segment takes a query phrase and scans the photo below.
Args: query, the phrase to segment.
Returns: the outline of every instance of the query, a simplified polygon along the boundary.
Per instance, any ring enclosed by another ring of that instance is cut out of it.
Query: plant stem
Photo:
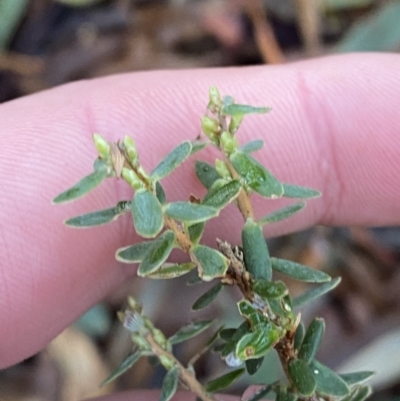
[[[175,366],[179,369],[180,375],[181,380],[186,384],[191,391],[204,401],[215,401],[215,398],[207,394],[205,390],[201,384],[197,380],[193,373],[187,369],[170,353],[162,348],[155,340],[151,332],[149,332],[145,337],[146,340],[151,347],[153,352],[159,357],[162,356],[166,357],[173,362]]]

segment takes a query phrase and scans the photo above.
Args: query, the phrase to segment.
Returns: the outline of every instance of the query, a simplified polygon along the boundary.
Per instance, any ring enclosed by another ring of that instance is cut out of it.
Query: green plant
[[[167,370],[160,396],[161,401],[170,400],[181,382],[203,401],[212,401],[214,393],[227,387],[246,371],[251,375],[258,370],[266,354],[275,349],[281,362],[287,380],[266,384],[250,401],[258,400],[273,392],[277,401],[320,400],[363,401],[370,393],[370,388],[361,384],[371,376],[372,372],[359,372],[340,376],[315,359],[325,328],[323,319],[316,318],[305,329],[296,310],[307,302],[331,290],[339,284],[340,278],[333,279],[327,274],[291,261],[270,257],[262,230],[263,226],[288,218],[304,208],[304,201],[292,204],[271,214],[258,218],[253,214],[252,197],[255,193],[267,199],[286,198],[308,199],[320,196],[319,191],[280,182],[250,154],[263,147],[263,141],[255,140],[239,146],[236,133],[245,115],[256,113],[267,113],[269,109],[237,104],[231,96],[222,97],[213,86],[210,90],[207,113],[201,120],[202,130],[206,136],[205,140],[186,141],[180,144],[161,160],[157,167],[149,174],[140,163],[136,144],[129,136],[119,143],[110,143],[95,133],[94,140],[99,156],[94,163],[94,171],[72,187],[55,198],[54,203],[70,201],[87,194],[107,178],[122,178],[135,190],[132,201],[121,201],[115,207],[68,219],[65,223],[72,227],[89,227],[109,223],[125,213],[131,213],[135,230],[145,241],[117,250],[116,258],[123,263],[139,263],[138,275],[146,278],[167,279],[184,275],[192,271],[197,272],[190,280],[192,284],[213,280],[217,282],[195,302],[192,309],[197,310],[208,306],[224,288],[235,286],[241,291],[242,298],[237,304],[243,322],[237,327],[226,328],[222,325],[199,352],[184,367],[173,354],[173,345],[189,339],[209,328],[213,321],[198,321],[182,328],[168,339],[144,314],[140,303],[129,297],[127,310],[119,313],[119,318],[131,334],[134,349],[105,382],[110,382],[131,367],[141,357],[156,358]],[[223,157],[213,165],[200,161],[196,161],[195,170],[198,178],[208,191],[202,200],[191,196],[189,201],[168,202],[160,181],[181,165],[186,158],[209,145],[217,147]],[[219,238],[215,249],[200,243],[206,222],[218,216],[221,210],[231,203],[236,205],[243,217],[244,223],[241,230],[242,244],[236,248]],[[211,348],[218,352],[230,367],[238,368],[202,386],[196,378],[194,365],[200,355]],[[300,296],[292,298],[285,283],[273,278],[274,271],[298,280],[318,284]],[[173,248],[179,248],[188,255],[188,262],[179,264],[166,262]]]

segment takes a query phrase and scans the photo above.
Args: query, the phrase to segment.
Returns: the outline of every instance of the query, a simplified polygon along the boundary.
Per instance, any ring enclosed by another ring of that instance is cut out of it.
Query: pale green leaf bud
[[[101,159],[103,159],[107,160],[110,156],[110,145],[103,137],[98,134],[94,133],[96,134],[93,134],[93,140],[96,148]]]
[[[223,149],[226,153],[230,154],[235,151],[238,147],[238,142],[236,138],[232,136],[232,134],[226,131],[225,131],[221,134],[220,138],[220,142]]]
[[[151,350],[151,348],[147,341],[143,338],[142,334],[135,332],[131,334],[131,338],[133,343],[136,344],[141,351],[147,351]]]
[[[164,349],[167,349],[168,341],[162,331],[158,329],[154,328],[152,331],[153,336],[155,341]]]
[[[202,117],[201,122],[202,130],[207,137],[214,143],[215,143],[219,140],[218,139],[217,135],[219,134],[220,130],[219,122],[215,119],[211,118],[207,116],[203,116],[205,117]]]
[[[234,115],[236,116],[232,116],[230,122],[229,127],[229,131],[231,134],[235,134],[243,121],[244,115]]]
[[[140,313],[142,312],[142,304],[135,299],[134,297],[130,296],[129,295],[127,302],[128,300],[128,304],[131,309]]]
[[[231,175],[227,166],[225,162],[219,159],[216,159],[215,164],[216,169],[219,175],[224,178],[231,178]]]
[[[134,171],[128,168],[124,167],[122,171],[122,177],[130,186],[136,190],[138,190],[144,187],[144,185],[141,181],[140,179]]]
[[[167,355],[160,355],[159,358],[160,361],[163,366],[168,370],[172,369],[175,365],[174,361],[170,359]]]
[[[215,111],[219,111],[222,105],[221,96],[218,90],[215,86],[211,86],[209,90],[209,105],[208,107],[213,110],[214,109]]]
[[[123,143],[124,145],[126,154],[128,159],[131,163],[135,165],[138,161],[138,154],[135,142],[134,141],[131,137],[127,136],[125,136]]]

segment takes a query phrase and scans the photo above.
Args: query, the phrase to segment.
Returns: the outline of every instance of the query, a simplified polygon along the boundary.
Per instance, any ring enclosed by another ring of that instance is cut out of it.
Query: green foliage
[[[96,133],[93,138],[98,155],[92,173],[54,199],[54,204],[74,200],[88,193],[109,177],[122,178],[134,192],[132,201],[120,201],[115,207],[89,213],[69,219],[65,224],[75,227],[90,227],[110,223],[125,213],[131,213],[136,233],[147,240],[117,250],[116,259],[124,263],[139,263],[138,276],[154,279],[169,279],[196,272],[190,279],[190,284],[214,281],[213,285],[194,302],[192,310],[200,310],[212,303],[224,288],[236,287],[242,295],[237,304],[240,321],[236,327],[224,328],[223,324],[191,359],[186,367],[174,357],[173,346],[196,336],[211,326],[213,320],[204,320],[187,324],[168,339],[143,312],[141,304],[133,298],[128,298],[128,309],[117,314],[130,335],[134,350],[103,383],[109,383],[135,364],[142,355],[149,358],[154,366],[160,364],[167,370],[160,396],[160,401],[170,401],[181,383],[204,401],[213,401],[212,393],[225,389],[246,372],[252,376],[258,371],[266,355],[273,350],[277,352],[287,380],[267,384],[247,401],[257,401],[275,392],[277,401],[362,401],[370,394],[370,387],[360,385],[371,376],[371,371],[339,375],[315,359],[326,326],[322,319],[314,318],[305,332],[299,316],[293,310],[335,288],[341,279],[333,279],[326,273],[292,261],[271,257],[262,231],[263,225],[275,223],[293,216],[305,207],[305,201],[292,204],[260,218],[254,212],[252,198],[254,192],[271,201],[280,197],[306,199],[321,196],[319,191],[291,184],[282,183],[265,167],[249,154],[263,148],[263,140],[257,139],[240,145],[238,131],[245,115],[267,113],[269,108],[237,104],[230,95],[222,98],[217,88],[211,87],[206,115],[201,119],[201,128],[206,137],[183,142],[167,154],[149,175],[141,164],[135,140],[127,136],[121,141],[112,144]],[[169,202],[160,181],[175,171],[189,156],[208,146],[216,147],[221,155],[213,165],[201,160],[195,162],[195,173],[208,192],[201,198],[189,193],[183,200]],[[242,244],[236,247],[219,238],[215,249],[202,241],[208,220],[217,217],[228,204],[237,207],[243,218],[241,233]],[[213,380],[204,386],[199,383],[194,370],[195,361],[213,346],[229,367],[240,367]],[[318,284],[293,299],[285,283],[275,279],[275,271],[296,280]],[[168,260],[174,247],[186,254],[186,262],[178,263]]]
[[[196,336],[205,330],[209,328],[209,326],[214,322],[211,320],[204,320],[206,321],[201,321],[193,323],[190,324],[179,329],[179,331],[169,338],[170,343],[173,344],[177,344],[184,341]]]
[[[69,202],[77,199],[85,195],[94,189],[107,177],[108,173],[108,167],[106,163],[101,160],[97,160],[94,165],[94,171],[89,175],[85,177],[73,186],[53,199],[53,204],[64,203]]]
[[[214,301],[222,289],[224,285],[220,282],[217,283],[217,284],[212,287],[205,293],[193,304],[192,309],[193,310],[198,310],[202,309]]]
[[[262,230],[252,219],[248,219],[245,224],[242,231],[243,254],[246,267],[246,270],[250,272],[256,279],[260,279],[271,280],[272,274],[270,257],[267,245],[263,235]]]

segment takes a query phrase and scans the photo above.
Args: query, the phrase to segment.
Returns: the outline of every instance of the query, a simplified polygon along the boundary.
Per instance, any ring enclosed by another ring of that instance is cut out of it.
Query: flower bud
[[[219,122],[216,120],[207,116],[203,116],[205,117],[202,117],[201,122],[202,130],[207,137],[214,143],[218,143],[218,139],[217,135],[219,134],[220,130]]]
[[[122,171],[122,177],[130,186],[136,190],[143,188],[143,184],[140,179],[134,171],[128,168],[124,167]]]
[[[231,175],[227,166],[225,162],[219,159],[216,159],[215,163],[215,167],[219,175],[224,178],[231,178]]]
[[[127,136],[125,136],[123,143],[124,145],[126,154],[128,159],[133,165],[137,164],[138,160],[138,154],[135,142],[134,141],[131,137]]]
[[[209,103],[208,107],[210,110],[218,112],[220,110],[222,103],[220,94],[218,90],[215,86],[211,86],[209,90]]]
[[[229,131],[231,134],[235,134],[240,126],[242,121],[243,121],[244,115],[233,115],[235,116],[231,116],[231,119],[229,125]]]
[[[220,138],[220,142],[223,149],[226,153],[230,154],[238,148],[238,142],[236,138],[232,136],[232,134],[226,131],[225,131],[221,134]]]
[[[110,145],[103,137],[98,134],[94,133],[96,134],[93,134],[93,140],[96,148],[101,159],[103,159],[107,160],[110,156]]]

